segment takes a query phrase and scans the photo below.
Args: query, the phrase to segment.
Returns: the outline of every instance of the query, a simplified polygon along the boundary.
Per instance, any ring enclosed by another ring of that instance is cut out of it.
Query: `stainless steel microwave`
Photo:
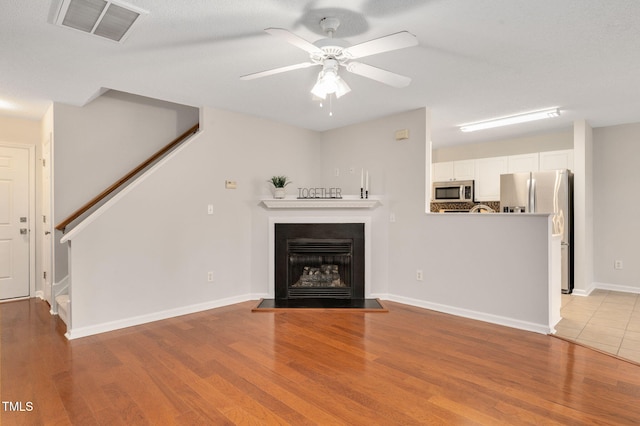
[[[474,180],[469,180],[467,181],[458,181],[436,182],[433,183],[432,194],[432,202],[474,202]]]

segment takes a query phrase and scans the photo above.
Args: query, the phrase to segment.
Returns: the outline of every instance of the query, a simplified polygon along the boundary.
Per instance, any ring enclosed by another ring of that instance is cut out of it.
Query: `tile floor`
[[[595,290],[588,296],[562,295],[561,320],[556,327],[556,335],[605,351],[636,362],[640,362],[640,294],[627,293],[604,290]]]

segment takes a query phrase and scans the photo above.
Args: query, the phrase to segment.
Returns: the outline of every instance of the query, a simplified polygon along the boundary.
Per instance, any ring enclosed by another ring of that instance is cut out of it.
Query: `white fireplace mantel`
[[[354,197],[353,198],[331,199],[301,199],[295,198],[273,199],[264,199],[260,201],[269,209],[371,209],[377,207],[381,201],[377,198],[362,199]]]

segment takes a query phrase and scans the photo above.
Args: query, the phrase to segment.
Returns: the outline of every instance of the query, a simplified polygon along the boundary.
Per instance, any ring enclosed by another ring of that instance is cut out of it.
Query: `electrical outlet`
[[[395,223],[396,222],[396,218],[395,213],[390,213],[389,220],[391,223]]]
[[[207,281],[209,282],[213,282],[214,280],[214,278],[213,271],[209,271],[207,274]]]
[[[615,260],[614,263],[614,269],[621,270],[623,269],[623,261],[621,260]]]
[[[419,281],[423,281],[423,271],[421,270],[417,270],[416,273],[416,280]]]
[[[213,204],[209,204],[207,207],[207,213],[208,215],[212,215],[214,212],[214,208]]]

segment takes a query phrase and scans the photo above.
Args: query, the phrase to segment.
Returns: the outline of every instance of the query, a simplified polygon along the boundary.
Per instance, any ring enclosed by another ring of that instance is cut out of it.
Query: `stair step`
[[[68,325],[68,310],[70,299],[68,294],[61,295],[57,295],[55,299],[58,306],[58,314],[60,318],[64,321],[64,323]]]
[[[66,310],[67,306],[69,302],[69,295],[67,294],[63,294],[65,295],[59,295],[55,298],[56,302]]]

